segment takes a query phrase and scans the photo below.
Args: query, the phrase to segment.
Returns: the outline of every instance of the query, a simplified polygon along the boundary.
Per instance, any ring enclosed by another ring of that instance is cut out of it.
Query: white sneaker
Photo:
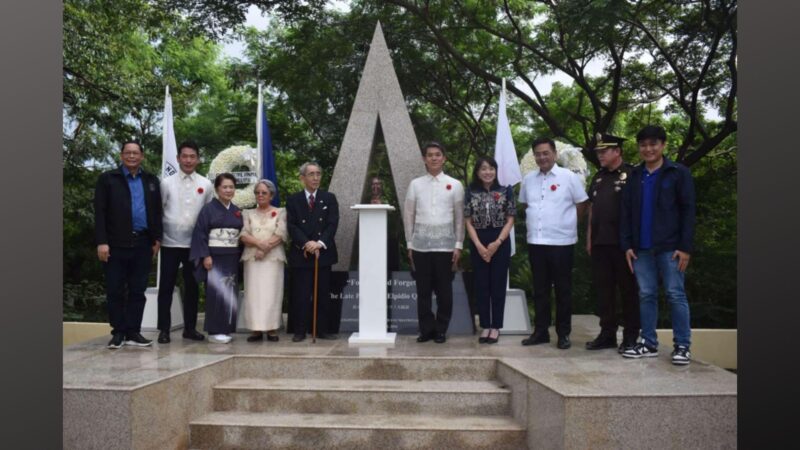
[[[680,345],[676,345],[671,355],[672,357],[672,363],[676,365],[688,365],[691,360],[691,354],[688,347]]]
[[[214,335],[209,335],[209,341],[216,343],[226,344],[230,342],[232,339],[232,337],[228,335],[224,334],[218,334]]]
[[[657,357],[658,353],[657,349],[650,347],[643,343],[638,343],[631,348],[626,350],[622,354],[623,357],[636,359],[646,357]]]

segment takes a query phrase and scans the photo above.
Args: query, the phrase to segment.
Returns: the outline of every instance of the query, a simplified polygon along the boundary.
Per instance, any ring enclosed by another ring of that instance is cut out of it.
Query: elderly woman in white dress
[[[247,338],[248,342],[262,341],[265,333],[268,341],[279,341],[277,331],[281,325],[285,256],[283,243],[288,239],[285,208],[278,208],[270,205],[277,189],[270,180],[260,180],[254,187],[257,204],[256,208],[244,211],[243,219],[244,223],[240,240],[246,245],[241,259],[244,263],[244,292],[243,315],[244,327],[253,331],[252,335]]]

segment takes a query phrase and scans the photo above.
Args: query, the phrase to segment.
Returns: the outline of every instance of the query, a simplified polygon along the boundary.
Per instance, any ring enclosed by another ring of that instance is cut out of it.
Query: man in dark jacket
[[[299,342],[305,339],[306,333],[311,330],[315,259],[318,258],[318,302],[317,315],[318,337],[322,339],[337,339],[328,326],[330,322],[330,292],[329,285],[331,266],[337,262],[338,256],[334,238],[337,230],[339,218],[338,204],[334,194],[319,189],[322,175],[321,168],[316,163],[304,163],[300,168],[300,179],[304,186],[304,190],[291,195],[286,202],[288,232],[291,239],[288,261],[292,270],[291,277],[292,296],[290,309],[293,335],[292,342]]]
[[[126,141],[121,148],[121,166],[101,174],[96,185],[94,202],[95,216],[95,236],[98,257],[103,264],[106,281],[106,293],[112,336],[107,348],[118,349],[124,345],[149,346],[153,342],[140,335],[141,323],[146,300],[145,293],[153,257],[158,253],[162,234],[162,214],[159,181],[157,177],[144,171],[140,166],[144,156],[142,146],[137,141]]]
[[[620,225],[620,241],[630,269],[635,275],[639,286],[641,333],[642,340],[634,347],[623,352],[625,358],[653,357],[658,355],[656,328],[658,316],[658,296],[659,276],[663,283],[670,306],[674,339],[673,364],[685,365],[690,363],[690,318],[689,307],[684,287],[684,273],[689,263],[695,224],[695,196],[693,180],[689,169],[682,165],[671,161],[663,155],[666,144],[666,131],[661,127],[649,125],[643,128],[636,136],[642,163],[633,169],[629,181],[623,191]]]

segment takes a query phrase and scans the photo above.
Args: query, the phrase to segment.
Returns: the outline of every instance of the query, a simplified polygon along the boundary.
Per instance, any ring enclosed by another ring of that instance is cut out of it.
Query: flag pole
[[[165,94],[164,109],[162,129],[162,154],[161,177],[162,180],[168,176],[171,171],[167,169],[175,162],[169,160],[169,156],[177,156],[169,154],[175,146],[172,111],[172,106],[171,97],[169,91],[169,85],[165,85]],[[156,284],[156,289],[160,288],[160,278],[161,252],[159,251],[157,257]]]
[[[258,102],[256,122],[256,133],[257,137],[256,156],[256,172],[259,180],[264,178],[263,169],[262,153],[263,137],[262,123],[263,119],[263,101],[262,84],[258,83]]]

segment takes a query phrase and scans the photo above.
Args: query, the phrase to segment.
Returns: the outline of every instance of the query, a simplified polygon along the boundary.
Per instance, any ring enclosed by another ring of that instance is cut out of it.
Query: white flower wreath
[[[589,174],[589,170],[586,161],[581,152],[580,148],[574,147],[559,141],[555,141],[557,154],[557,164],[561,167],[567,168],[580,176],[585,186],[586,178]],[[525,154],[520,162],[520,167],[523,177],[528,173],[538,168],[533,153],[532,149]]]
[[[209,170],[208,178],[213,180],[216,175],[225,172],[231,172],[234,168],[242,166],[248,167],[250,171],[256,172],[256,149],[245,146],[233,146],[221,151],[212,161]],[[254,191],[255,181],[243,188],[237,189],[232,202],[240,208],[249,208],[256,205],[256,201]]]

